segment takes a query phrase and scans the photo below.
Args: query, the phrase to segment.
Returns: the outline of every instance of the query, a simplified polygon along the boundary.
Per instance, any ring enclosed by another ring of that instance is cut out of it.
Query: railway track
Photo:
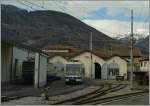
[[[109,87],[103,90],[101,90],[98,92],[97,92],[91,96],[91,94],[89,97],[85,97],[84,99],[77,101],[76,101],[73,103],[71,104],[76,105],[80,105],[88,103],[92,100],[99,97],[109,93],[112,92],[113,92],[117,91],[126,87],[128,85],[121,84],[119,84],[113,87],[109,86]]]
[[[120,95],[109,97],[98,99],[93,100],[86,103],[84,104],[89,105],[95,105],[99,104],[104,105],[111,104],[111,102],[118,101],[123,101],[134,97],[135,98],[141,96],[145,96],[143,95],[147,94],[147,91],[143,91],[141,92],[131,93]]]
[[[83,95],[73,98],[62,101],[52,104],[52,105],[56,105],[65,103],[71,101],[75,101],[73,100],[84,98],[86,96],[90,95],[99,91],[100,90],[104,89],[104,85],[101,85],[101,87],[99,89],[95,90],[92,92],[88,93],[84,95]]]
[[[89,101],[91,101],[91,100],[104,95],[108,93],[117,91],[126,87],[128,85],[123,84],[119,84],[112,87],[112,85],[108,84],[104,86],[102,86],[104,87],[93,92],[89,93],[85,95],[80,96],[78,97],[63,101],[55,103],[55,105],[58,104],[67,104],[78,105],[85,104]]]

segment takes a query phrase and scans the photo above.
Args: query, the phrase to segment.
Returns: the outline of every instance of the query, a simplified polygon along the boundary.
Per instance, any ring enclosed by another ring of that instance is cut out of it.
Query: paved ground
[[[98,89],[100,87],[98,86],[91,86],[87,87],[83,89],[74,91],[75,92],[68,93],[63,95],[51,96],[50,95],[49,100],[46,100],[41,97],[32,97],[28,96],[30,97],[25,97],[17,99],[4,102],[1,103],[4,105],[49,105],[55,103],[59,101],[61,101],[72,98],[77,97],[81,95],[83,95],[89,93]]]
[[[88,82],[88,84],[98,85],[103,84],[109,83],[112,84],[130,84],[130,82],[128,81],[123,81],[109,80],[87,80]]]
[[[12,86],[2,87],[1,91],[1,95],[4,96],[40,96],[41,94],[44,90],[45,89],[41,88],[37,89],[32,86],[19,85],[15,86],[17,85],[10,85]],[[51,96],[63,94],[72,92],[77,90],[82,89],[88,86],[88,85],[89,84],[85,83],[81,85],[66,85],[64,81],[65,80],[57,80],[59,81],[54,81],[54,82],[47,85],[48,89],[49,87],[48,91],[48,95]]]
[[[125,84],[129,84],[129,82],[127,81],[119,81],[111,80],[113,81],[103,80],[84,80],[84,83],[80,85],[66,85],[64,80],[63,79],[61,80],[55,81],[52,83],[50,83],[46,86],[49,88],[48,91],[48,95],[51,96],[63,94],[72,92],[77,90],[82,89],[88,86],[93,85],[99,85],[108,83],[113,84],[120,84],[118,83]],[[4,96],[40,96],[41,94],[44,90],[45,89],[41,88],[37,89],[32,86],[19,85],[15,86],[17,85],[14,85],[10,86],[2,87],[1,91],[1,95]]]
[[[106,104],[107,105],[149,105],[149,95],[147,94],[148,95],[138,97],[134,98],[136,97],[133,98],[133,97],[129,99],[130,98],[126,99],[120,101],[116,101]]]
[[[58,95],[64,95],[64,98],[66,94],[70,95],[69,94],[80,90],[80,91],[90,86],[95,86],[108,83],[113,84],[129,84],[129,82],[127,81],[114,81],[96,80],[85,80],[85,82],[83,84],[79,85],[66,85],[64,80],[55,81],[52,83],[48,84],[49,89],[48,90],[48,94],[50,97]],[[41,94],[43,91],[43,89],[36,89],[30,86],[25,86],[19,85],[17,86],[7,86],[7,88],[2,88],[2,93],[1,91],[2,96],[27,96],[29,97],[19,99],[17,100],[13,100],[8,102],[8,104],[11,103],[18,104],[22,104],[22,102],[23,102],[36,105],[37,104],[48,104],[43,102],[40,102],[41,98],[36,96],[41,96]],[[136,103],[136,101],[137,99],[130,100],[128,103],[127,100],[125,104],[125,102],[120,102],[121,106],[123,104],[127,105],[126,104],[134,103],[133,104],[140,104],[145,105],[143,104],[148,104],[148,96],[146,96],[142,98]],[[113,93],[110,95],[115,95],[119,93],[127,91],[125,90],[127,89],[120,91],[117,93]],[[119,102],[114,102],[114,105],[118,103],[119,105]],[[3,103],[6,104],[7,104],[7,102]],[[72,97],[71,95],[70,97]],[[141,103],[138,103],[139,102]]]

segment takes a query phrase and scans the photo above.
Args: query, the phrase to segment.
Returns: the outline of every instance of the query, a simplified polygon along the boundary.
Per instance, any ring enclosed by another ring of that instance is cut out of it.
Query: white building
[[[125,80],[127,77],[127,61],[124,59],[118,56],[114,56],[106,60],[106,62],[102,67],[102,79],[115,79],[117,75],[122,76],[124,76]]]
[[[91,55],[91,53],[89,52],[84,52],[70,59],[73,60],[77,60],[83,64],[84,66],[84,72],[85,70],[84,74],[85,73],[84,77],[86,78],[101,79],[101,66],[106,62],[101,58],[99,57],[94,54],[92,54],[92,56]],[[92,57],[92,62],[91,61],[91,57]]]
[[[117,74],[118,75],[123,76],[126,78],[127,74],[127,61],[126,61],[118,56],[114,56],[106,60],[104,60],[104,59],[100,57],[95,54],[94,55],[93,53],[91,58],[91,53],[89,52],[85,52],[77,56],[72,58],[74,60],[79,60],[83,65],[84,63],[85,69],[85,76],[86,78],[99,79],[116,79]],[[92,59],[92,63],[91,61]]]
[[[64,69],[62,72],[62,69],[65,65],[68,62],[73,60],[76,61],[80,62],[84,67],[84,78],[101,79],[107,80],[108,79],[116,79],[116,75],[125,76],[125,80],[126,79],[127,73],[127,61],[126,61],[122,58],[118,56],[108,57],[110,58],[104,59],[103,55],[101,58],[100,55],[96,53],[92,53],[92,56],[91,53],[87,51],[84,51],[72,56],[68,59],[62,56],[58,56],[58,55],[53,57],[49,59],[49,63],[53,64],[49,67],[53,66],[53,69],[49,68],[51,70],[57,75],[64,77]],[[54,68],[55,65],[55,70]],[[60,69],[59,71],[57,70]]]
[[[140,60],[140,71],[147,72],[149,71],[149,59],[148,55],[144,57]]]
[[[65,73],[65,69],[64,71],[65,67],[65,63],[66,65],[67,61],[64,57],[60,56],[55,56],[49,59],[48,73],[48,75],[51,75],[49,74],[61,77],[64,77]]]
[[[29,59],[30,58],[34,59],[34,64],[33,86],[36,88],[41,87],[45,85],[46,85],[47,81],[47,75],[48,59],[48,55],[47,55],[39,50],[31,48],[31,47],[25,45],[19,44],[14,43],[6,41],[2,41],[2,45],[1,50],[2,56],[1,54],[2,59],[1,63],[2,67],[1,73],[2,77],[2,80],[1,78],[2,85],[6,85],[12,83],[20,82],[21,81],[23,77],[22,76],[23,66],[22,68],[23,61],[25,61]]]

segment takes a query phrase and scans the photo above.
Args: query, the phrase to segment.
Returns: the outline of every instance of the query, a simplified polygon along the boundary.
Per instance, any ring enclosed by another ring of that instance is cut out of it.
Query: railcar
[[[65,67],[65,83],[68,84],[81,84],[83,81],[83,65],[81,63],[77,62],[68,62]]]

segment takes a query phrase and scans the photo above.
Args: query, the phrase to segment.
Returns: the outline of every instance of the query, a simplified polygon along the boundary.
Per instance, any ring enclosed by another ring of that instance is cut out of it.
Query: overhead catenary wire
[[[39,7],[41,8],[39,9],[49,10],[43,6],[37,4],[27,0],[21,0],[23,1],[34,6]]]
[[[121,33],[117,33],[109,31],[100,27],[98,29],[102,30],[100,31],[106,34],[106,32],[112,35],[117,35]],[[105,17],[101,14],[98,15],[102,18],[103,18]],[[83,19],[88,19],[84,16],[82,16]],[[120,29],[120,23],[119,25],[119,31]],[[89,25],[93,27],[95,26],[91,25]],[[84,8],[84,5],[81,7]]]
[[[67,11],[55,1],[53,1],[58,7],[59,8],[65,13],[67,13]],[[59,2],[60,2],[60,1],[59,0]]]
[[[43,1],[43,5],[42,6],[38,4],[32,2],[27,0],[21,0],[21,1],[25,1],[25,2],[29,3],[37,7],[41,8],[41,9],[49,10],[48,9],[44,7],[44,1]],[[59,5],[58,2],[61,2],[61,1],[58,1],[56,2],[56,1],[53,1],[58,6],[59,9],[61,9],[64,13],[67,13],[66,9],[62,6]],[[107,29],[99,28],[101,31],[105,33],[106,32],[113,35],[118,35],[118,33],[111,32],[105,29]],[[81,17],[82,19],[88,19],[84,16]],[[23,4],[31,8],[34,8],[26,4]],[[81,7],[84,8],[84,5]],[[142,9],[141,9],[142,10]],[[71,13],[71,12],[70,12]],[[102,15],[101,15],[102,16]],[[144,23],[143,23],[144,24]],[[143,25],[144,26],[144,25]]]
[[[34,11],[35,10],[32,6],[28,5],[23,2],[21,1],[23,0],[17,0],[18,3],[27,7]]]
[[[48,10],[50,9],[45,8],[44,5],[42,6],[35,3],[31,2],[27,0],[23,0],[21,1],[26,1],[24,2],[31,4],[29,5],[34,5],[29,7],[33,8],[33,6],[39,7],[41,9]],[[105,29],[102,28],[98,28],[104,33],[106,32],[113,35],[117,35],[118,33],[111,32]],[[64,8],[64,7],[59,5],[56,1],[53,1],[58,7],[60,9],[65,13],[67,13],[67,12]],[[82,19],[88,19],[84,16],[81,16]],[[26,4],[25,4],[23,5],[30,6]],[[60,1],[59,0],[59,2],[60,2]],[[83,9],[83,6],[82,7]],[[93,27],[94,27],[94,26],[93,25]]]
[[[23,0],[23,1],[27,1],[29,4],[34,5],[40,8],[46,9],[46,10],[48,9],[43,6],[45,5],[41,6],[36,4],[28,1],[27,0]],[[117,42],[113,40],[108,40],[102,39],[104,40],[93,40],[93,42]],[[22,4],[30,7],[33,9],[34,8],[26,4]],[[79,41],[75,41],[71,40],[71,42],[77,42]],[[85,18],[87,17],[83,16],[84,19],[87,19]],[[60,6],[56,3],[58,6],[58,7]],[[64,10],[64,9],[62,11],[66,12]],[[65,41],[63,42],[67,42],[69,41]],[[62,6],[61,10],[63,8]],[[115,34],[117,33],[112,33]],[[105,31],[106,33],[106,30]],[[81,41],[81,40],[80,39],[80,41]]]

